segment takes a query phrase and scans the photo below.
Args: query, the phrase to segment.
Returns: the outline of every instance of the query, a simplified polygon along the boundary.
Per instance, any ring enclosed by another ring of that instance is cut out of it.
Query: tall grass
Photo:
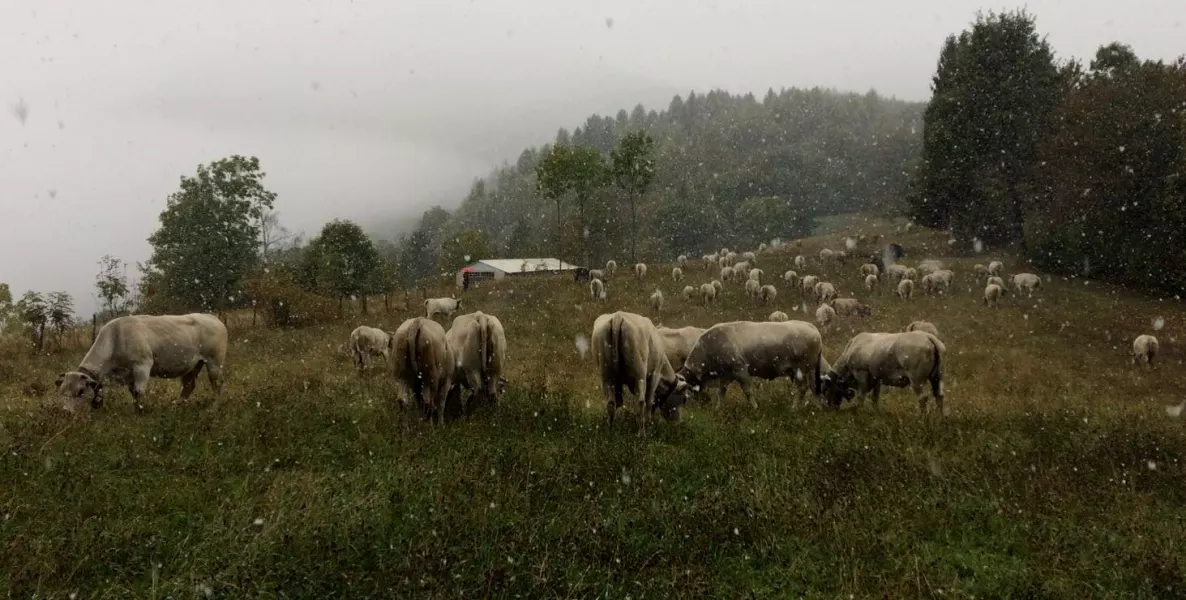
[[[800,295],[778,281],[779,299],[771,306],[752,305],[738,285],[728,285],[721,303],[708,309],[684,302],[678,290],[717,275],[692,265],[685,283],[670,282],[670,265],[654,265],[645,283],[621,275],[610,281],[607,302],[595,302],[567,276],[506,280],[467,292],[467,306],[498,315],[508,331],[510,390],[499,407],[437,429],[397,410],[389,374],[381,371],[361,380],[338,347],[358,321],[287,331],[234,327],[228,392],[216,403],[203,383],[190,405],[173,405],[177,382],[153,382],[148,411],[137,414],[125,392],[111,393],[102,411],[70,414],[22,391],[22,385],[71,367],[84,351],[21,361],[17,378],[0,387],[0,592],[11,597],[375,597],[738,597],[1181,597],[1186,591],[1186,561],[1182,557],[1186,435],[1165,407],[1180,403],[1183,379],[1177,342],[1185,314],[1178,302],[1146,298],[1092,282],[1056,279],[1033,301],[1009,297],[997,311],[984,308],[968,274],[984,258],[951,260],[960,278],[951,296],[900,301],[887,293],[869,298],[875,316],[825,333],[831,359],[855,330],[899,330],[916,317],[936,322],[948,347],[947,420],[923,419],[908,391],[883,393],[881,409],[795,407],[787,381],[761,384],[755,411],[734,390],[722,411],[693,405],[680,425],[660,424],[639,441],[630,418],[607,430],[593,363],[574,343],[598,314],[620,308],[647,314],[646,298],[657,285],[669,302],[657,321],[673,326],[762,318],[777,308],[803,319]],[[848,220],[837,232],[759,257],[768,279],[778,279],[798,251],[810,256],[826,245],[839,250],[847,233],[894,233],[890,223]],[[1129,366],[1127,347],[1157,317],[1164,319],[1162,367],[1146,373]],[[944,256],[947,241],[933,231],[894,234],[914,259]],[[843,293],[865,297],[855,263],[826,273]],[[370,316],[369,324],[393,329],[405,314]],[[1011,273],[1025,269],[1006,255]]]

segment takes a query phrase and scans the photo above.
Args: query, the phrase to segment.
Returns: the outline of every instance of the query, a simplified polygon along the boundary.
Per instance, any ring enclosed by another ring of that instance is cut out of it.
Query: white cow
[[[768,304],[774,301],[777,296],[777,290],[773,285],[767,284],[760,287],[760,297],[764,304]]]
[[[794,264],[796,268],[801,270],[806,268],[807,262],[806,258],[801,255],[797,255],[794,260]]]
[[[996,308],[1002,295],[1002,288],[995,283],[991,283],[985,287],[983,295],[983,304],[991,308]]]
[[[1007,293],[1008,289],[1004,282],[1002,278],[998,276],[989,276],[986,281],[986,285],[990,285],[994,284],[1002,288],[1002,293]]]
[[[686,266],[687,256],[681,253],[677,258],[676,262],[677,262],[678,267],[682,268]]]
[[[475,406],[475,401],[497,403],[497,398],[503,391],[506,381],[502,374],[506,356],[507,344],[503,326],[497,317],[479,311],[456,317],[445,336],[455,364],[451,388],[447,403],[452,405],[458,402],[463,413]],[[470,391],[469,399],[462,399],[462,389]]]
[[[702,301],[705,306],[709,306],[715,299],[718,291],[720,289],[716,284],[720,282],[715,281],[712,283],[707,283],[700,286],[699,291]]]
[[[864,280],[865,288],[869,291],[873,291],[877,286],[878,280],[878,276],[874,274],[867,274]]]
[[[1159,342],[1157,338],[1151,335],[1143,334],[1138,336],[1134,339],[1132,351],[1133,351],[1133,362],[1145,367],[1151,367],[1156,356],[1159,351]]]
[[[649,304],[652,310],[657,313],[661,313],[664,303],[664,296],[660,290],[656,289],[649,297]]]
[[[1041,285],[1041,278],[1035,274],[1029,273],[1020,273],[1013,276],[1012,281],[1017,294],[1020,296],[1021,292],[1026,292],[1028,297],[1032,297],[1034,291],[1038,290]]]
[[[914,283],[911,279],[903,279],[897,283],[897,292],[898,296],[903,299],[910,299],[913,297]]]
[[[711,280],[711,284],[717,294],[721,293],[723,289],[723,283],[719,280]]]
[[[456,364],[443,326],[428,318],[417,317],[405,320],[395,332],[392,349],[395,378],[399,389],[399,401],[402,409],[407,407],[409,394],[427,420],[434,420],[439,424],[443,424],[446,404],[452,384]]]
[[[755,280],[761,283],[762,279],[763,273],[762,269],[756,268],[750,270],[748,274],[748,278]]]
[[[634,267],[637,279],[641,281],[645,278],[647,271],[647,265],[643,263],[637,263]]]
[[[594,279],[605,279],[605,274],[603,270],[599,269],[591,269],[589,272],[589,276],[591,280]]]
[[[831,305],[838,316],[843,317],[857,316],[858,317],[868,317],[872,315],[872,308],[868,305],[862,303],[858,300],[854,298],[839,298],[832,301]]]
[[[994,261],[996,260],[990,262],[987,268],[988,275],[999,276],[1003,274],[1003,263],[1000,261]]]
[[[385,364],[390,359],[391,342],[393,334],[382,330],[363,325],[356,328],[350,335],[349,344],[350,351],[359,374],[363,375],[365,369],[369,367],[373,356],[382,356]]]
[[[788,285],[792,287],[796,287],[798,282],[799,277],[797,272],[793,270],[787,270],[784,274],[783,279]]]
[[[756,254],[748,251],[741,254],[742,259],[749,263],[751,265],[757,265]]]
[[[750,388],[752,378],[773,379],[783,377],[791,378],[800,383],[800,400],[808,387],[818,395],[820,377],[825,364],[822,353],[822,339],[816,327],[803,321],[767,322],[736,321],[717,324],[705,331],[700,337],[678,374],[695,390],[714,382],[719,390],[717,407],[722,405],[729,382],[737,382],[752,406],[757,407]]]
[[[180,401],[186,401],[195,389],[197,379],[204,367],[216,394],[221,394],[228,341],[227,328],[217,317],[208,314],[194,313],[183,315],[134,315],[115,318],[101,327],[92,345],[75,370],[61,373],[56,381],[57,393],[73,402],[89,397],[92,407],[98,409],[102,404],[102,391],[105,379],[110,378],[128,386],[137,409],[143,409],[143,398],[149,378],[180,378],[182,382]]]
[[[779,311],[774,311],[769,315],[768,320],[774,322],[784,322],[789,321],[789,316],[785,312]]]
[[[623,386],[637,398],[639,404],[640,436],[645,435],[647,421],[654,410],[661,410],[668,419],[679,420],[679,410],[688,387],[684,380],[678,376],[667,358],[662,338],[651,320],[641,315],[621,311],[610,314],[603,314],[595,320],[591,341],[599,371],[609,422],[612,427],[615,412],[623,403]]]
[[[591,298],[595,300],[604,300],[606,296],[605,286],[602,280],[598,278],[593,278],[589,284],[589,290]]]
[[[815,292],[815,287],[819,281],[818,277],[813,275],[805,275],[801,281],[801,288],[804,295],[813,295]]]
[[[872,275],[877,276],[880,272],[879,268],[876,264],[872,263],[866,263],[861,266],[860,271],[862,275]]]
[[[431,298],[424,301],[426,317],[432,319],[435,315],[440,314],[450,317],[456,312],[462,308],[462,299],[449,297],[451,298]]]
[[[940,339],[939,331],[936,326],[931,322],[923,320],[912,321],[903,331],[921,331],[929,333]]]
[[[837,315],[835,310],[830,305],[821,303],[817,308],[816,313],[816,320],[819,325],[824,328],[828,328],[835,319]]]
[[[936,337],[921,330],[901,333],[860,333],[851,339],[822,381],[825,397],[830,405],[838,407],[844,399],[858,398],[858,404],[862,404],[865,394],[872,392],[874,405],[879,399],[881,386],[910,387],[918,399],[920,410],[926,410],[925,384],[929,382],[938,412],[943,415],[942,357],[946,346]]]
[[[837,297],[837,292],[834,286],[828,282],[821,281],[816,284],[814,288],[814,296],[816,301],[819,302],[829,303]]]
[[[720,274],[721,279],[725,281],[732,281],[734,278],[734,271],[732,267],[726,266],[721,269]]]
[[[684,287],[682,291],[683,297],[687,300],[691,300],[696,293],[696,288],[689,285]]]
[[[679,267],[674,267],[671,274],[673,281],[677,283],[683,280],[683,270]]]
[[[606,269],[605,269],[607,277],[613,277],[618,267],[616,261],[612,260],[608,260],[606,264]]]
[[[914,278],[907,277],[908,269],[906,266],[899,264],[886,265],[886,274],[889,281],[896,282],[906,278],[912,279]]]
[[[751,279],[747,279],[745,283],[745,290],[747,295],[753,300],[755,300],[759,298],[761,291],[761,285],[758,281]]]

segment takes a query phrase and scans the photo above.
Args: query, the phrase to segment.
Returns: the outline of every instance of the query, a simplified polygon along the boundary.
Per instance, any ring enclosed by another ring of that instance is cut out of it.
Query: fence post
[[[91,342],[92,345],[97,337],[97,313],[93,313],[92,318],[92,337]]]

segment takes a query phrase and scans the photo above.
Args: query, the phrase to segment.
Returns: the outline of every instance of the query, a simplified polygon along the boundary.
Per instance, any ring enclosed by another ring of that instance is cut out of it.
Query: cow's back
[[[150,361],[161,375],[174,376],[187,372],[199,361],[213,361],[220,365],[225,359],[228,335],[225,325],[214,315],[197,313],[184,315],[133,315],[121,317],[108,322],[101,330],[91,351],[108,352],[109,364],[119,369],[129,368],[134,365]]]

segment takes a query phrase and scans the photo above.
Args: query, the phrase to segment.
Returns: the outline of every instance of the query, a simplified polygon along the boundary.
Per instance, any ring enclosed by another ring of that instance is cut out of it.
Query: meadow
[[[672,283],[669,264],[652,264],[645,283],[621,269],[600,303],[567,275],[507,279],[465,292],[465,309],[497,314],[507,330],[509,390],[498,406],[437,428],[397,409],[390,374],[380,370],[360,379],[340,346],[358,323],[394,329],[411,311],[361,315],[330,325],[283,331],[232,320],[228,391],[215,401],[204,377],[189,405],[174,405],[179,383],[154,380],[145,413],[137,413],[126,390],[110,387],[103,410],[66,412],[43,386],[81,359],[85,343],[49,357],[8,352],[0,366],[0,596],[16,598],[472,597],[1143,598],[1186,597],[1186,481],[1181,338],[1186,316],[1180,299],[1148,297],[1082,278],[1048,277],[1033,299],[1008,296],[998,309],[984,308],[971,264],[1004,259],[1007,274],[1031,270],[1006,252],[951,258],[945,234],[857,216],[829,220],[813,238],[759,255],[759,266],[780,291],[773,305],[752,304],[738,284],[727,285],[720,303],[707,308],[683,299],[679,290],[717,277],[693,257],[684,283]],[[780,280],[795,254],[845,248],[845,237],[875,234],[905,246],[908,264],[939,257],[956,269],[956,287],[949,296],[908,300],[862,289],[858,260],[824,272],[815,260],[807,269],[875,307],[873,316],[825,331],[826,354],[831,361],[857,331],[899,331],[916,318],[935,322],[946,345],[946,418],[924,417],[908,390],[888,389],[878,408],[794,406],[788,381],[760,383],[753,410],[734,386],[723,409],[691,404],[678,425],[659,421],[639,440],[631,402],[610,430],[592,360],[576,343],[600,313],[621,309],[646,314],[667,327],[766,317],[774,309],[814,322],[798,294]],[[1163,345],[1157,368],[1146,371],[1130,365],[1131,340],[1139,333],[1155,333]],[[651,316],[645,300],[657,286],[667,297],[663,313]]]

